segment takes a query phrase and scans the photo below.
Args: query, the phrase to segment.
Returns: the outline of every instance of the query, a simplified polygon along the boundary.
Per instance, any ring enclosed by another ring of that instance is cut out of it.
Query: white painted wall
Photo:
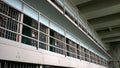
[[[22,62],[34,63],[41,64],[51,65],[60,66],[70,67],[77,68],[108,68],[103,66],[102,66],[92,63],[81,60],[76,59],[71,57],[67,57],[63,55],[51,52],[46,50],[40,49],[37,50],[35,47],[20,43],[9,40],[2,38],[0,38],[0,59],[15,61]]]

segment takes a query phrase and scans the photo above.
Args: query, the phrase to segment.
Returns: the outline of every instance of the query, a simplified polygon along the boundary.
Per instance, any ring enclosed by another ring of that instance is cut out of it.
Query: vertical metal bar
[[[32,64],[30,64],[30,68],[32,68]]]
[[[6,22],[5,20],[5,26],[3,27],[7,28],[6,25],[7,27],[7,23],[9,23],[9,19],[8,18]],[[7,33],[6,29],[4,33],[4,38],[8,38],[6,36],[6,31]],[[4,23],[4,22],[3,21],[3,23]]]
[[[12,65],[13,67],[11,68],[15,68],[15,63],[12,63]]]
[[[15,68],[18,68],[18,64],[20,63],[15,63]]]
[[[2,62],[0,60],[0,68],[3,67],[1,66]]]
[[[11,34],[10,39],[14,40],[14,33],[10,32]]]
[[[23,15],[24,17],[23,13],[20,13],[19,14],[19,19],[17,19],[22,23],[20,23],[17,25],[19,25],[18,29],[18,33],[21,34],[22,34],[22,30],[23,26],[24,25],[20,24],[23,23]],[[22,40],[22,36],[20,34],[19,37],[18,42],[21,42]],[[22,7],[22,12],[23,12],[24,3],[22,1],[22,6],[21,9]]]
[[[8,33],[9,35],[8,31],[4,30],[7,32],[5,32],[6,34],[5,33],[7,40],[8,38]]]
[[[25,68],[23,62],[21,65],[21,68]]]
[[[14,16],[14,19],[18,20],[17,19],[17,12],[14,8],[14,14],[13,12]]]
[[[11,63],[9,63],[9,68],[13,68],[11,66]]]
[[[11,8],[12,13],[11,11],[11,17],[15,19],[14,16],[15,16],[14,13],[15,12],[13,8]]]
[[[77,44],[75,42],[75,53],[77,59]]]
[[[7,68],[7,65],[5,60],[4,64],[4,68]]]
[[[40,34],[39,30],[40,32],[40,22],[39,21],[40,17],[40,13],[37,14],[39,14],[38,17],[38,42],[37,49],[39,48],[39,44]]]
[[[21,24],[19,24],[19,33],[22,34],[22,31],[23,25]],[[21,23],[23,23],[23,13],[21,13],[21,21],[20,19]],[[22,40],[22,36],[20,34],[19,38],[19,42],[23,41]]]
[[[49,25],[46,29],[46,50],[48,50],[49,51],[50,39],[49,40],[50,32],[50,27],[49,29],[50,25],[50,19],[49,21]]]
[[[2,1],[0,5],[2,7],[0,7],[2,14],[3,12],[3,5],[4,5]]]
[[[15,12],[17,12],[14,8],[14,13],[13,11],[14,17],[13,17],[16,21],[17,19],[17,13]]]
[[[11,11],[11,17],[15,19],[14,17],[15,15],[14,14],[14,10],[15,9],[11,8],[12,13]]]
[[[42,64],[41,66],[40,64],[40,68],[43,68]]]
[[[64,29],[64,41],[65,45],[64,43],[64,48],[65,52],[64,50],[64,55],[67,56],[66,44],[66,31]]]
[[[47,29],[47,37],[48,35],[47,42],[48,40],[47,45],[47,50],[50,51],[50,19],[49,21],[49,25]]]
[[[26,66],[24,67],[28,68],[28,64],[26,62],[25,64]]]
[[[24,68],[27,68],[27,66],[24,62]]]
[[[4,13],[7,14],[6,11],[7,13],[6,6],[8,5],[4,4],[4,11],[5,9]]]
[[[8,34],[8,38],[12,40],[12,33],[8,31],[6,31],[10,34]]]
[[[31,68],[34,68],[32,64],[31,63]]]
[[[4,10],[5,8],[5,4],[3,2],[3,13],[5,14]]]
[[[18,34],[19,33],[20,27],[20,22],[17,22],[16,26],[16,30]],[[21,19],[21,15],[19,11],[18,16],[18,21],[22,20]],[[16,34],[16,41],[19,42],[19,36],[20,35]]]
[[[5,15],[8,15],[10,10],[8,9],[10,9],[9,6],[7,6],[8,8],[7,14]]]
[[[9,16],[12,17],[12,11],[10,7],[10,9]]]
[[[83,60],[85,60],[85,54],[83,46],[82,48],[83,56]]]
[[[90,63],[90,51],[88,49],[88,60]]]
[[[13,10],[15,11],[14,14],[15,19],[17,20],[18,16],[17,18],[17,11]]]
[[[4,28],[9,28],[9,23],[11,22],[9,18],[9,20],[7,24],[6,22],[6,27]],[[9,40],[9,37],[8,37],[10,33],[7,31],[6,32],[6,36]]]
[[[21,68],[21,63],[19,63],[18,66],[18,68]]]

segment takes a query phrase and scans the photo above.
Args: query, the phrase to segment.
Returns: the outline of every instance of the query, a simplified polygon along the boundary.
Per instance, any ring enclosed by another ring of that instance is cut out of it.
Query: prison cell
[[[40,31],[41,31],[47,34],[48,34],[48,27],[47,27],[44,25],[40,23],[40,29],[39,27]]]
[[[85,60],[88,61],[89,61],[89,51],[86,49],[84,49],[85,55]]]
[[[55,39],[54,37],[50,37],[50,44],[53,45],[49,47],[53,48],[51,49],[50,50],[54,49],[53,50],[53,51],[61,54],[65,53],[64,52],[65,47],[64,49],[65,45],[65,44],[59,40]],[[60,48],[60,49],[59,50],[59,48]]]
[[[34,20],[31,21],[31,26],[34,28],[38,29],[38,22]]]
[[[15,33],[19,32],[16,30],[18,30],[18,26],[19,20],[18,19],[20,18],[19,14],[20,16],[20,12],[15,9],[0,1],[0,7],[1,5],[0,10],[0,37],[6,38],[12,40],[16,41],[17,39],[17,34]]]
[[[4,3],[1,1],[0,2],[0,12],[6,15],[8,15],[9,6]]]
[[[94,63],[96,63],[96,55],[94,53]]]
[[[95,57],[95,63],[97,64],[98,61],[97,60],[98,58],[96,54]]]
[[[5,31],[5,38],[16,41],[16,34],[8,31]]]
[[[80,59],[83,60],[85,59],[85,56],[84,47],[81,46],[80,49],[81,47],[80,52]]]
[[[15,10],[16,9],[14,9],[10,7],[8,11],[9,11],[8,14],[9,16],[17,20],[18,20],[18,19],[20,12]]]
[[[103,60],[100,56],[100,65],[103,65],[103,61],[101,60]]]
[[[91,51],[90,56],[91,62],[94,62],[94,53],[92,52]]]
[[[100,63],[98,62],[99,60],[98,59],[98,55],[96,55],[96,64]]]
[[[2,15],[0,15],[0,19],[1,17],[0,22],[0,26],[13,31],[17,32],[17,31],[18,27],[17,29],[18,23],[18,22],[10,18],[6,17]]]
[[[37,45],[37,42],[34,41],[38,39],[38,31],[35,30],[31,28],[24,25],[23,26],[22,34],[25,35],[25,36],[22,36],[22,42],[26,44],[29,44],[29,45]],[[27,37],[30,37],[30,38]],[[26,37],[25,37],[26,36]],[[31,38],[31,39],[30,39]]]
[[[99,57],[100,59],[99,55],[97,61],[98,61],[97,64],[100,64],[100,60]]]
[[[90,53],[90,62],[92,62],[93,56],[91,50]]]
[[[23,23],[33,28],[38,29],[38,22],[35,20],[24,14],[23,21]]]
[[[69,39],[53,30],[48,27],[46,27],[46,26],[41,23],[43,22],[39,22],[26,15],[25,14],[20,12],[8,5],[4,3],[0,0],[0,37],[1,37],[12,40],[16,41],[18,39],[17,36],[21,36],[22,38],[22,43],[23,43],[37,47],[38,46],[43,49],[48,50],[46,49],[50,48],[50,51],[61,54],[64,54],[64,56],[66,52],[67,56],[69,56],[83,60],[84,60],[95,63],[100,64],[105,66],[106,64],[107,66],[107,61],[104,59],[100,57],[94,53],[92,53],[88,50]],[[19,66],[24,65],[23,66],[23,68],[28,67],[30,66],[25,64],[17,64],[16,63],[16,67],[14,63],[11,64],[8,64],[8,67],[13,68],[19,68]],[[3,68],[4,68],[4,66],[3,61],[0,61],[0,67]],[[20,29],[22,29],[22,34],[19,34]],[[71,16],[67,11],[66,14]],[[23,14],[23,20],[21,15],[21,14]],[[18,27],[21,25],[22,25],[22,27]],[[34,66],[30,68],[35,68]],[[48,30],[50,30],[49,34],[48,31]],[[48,44],[48,40],[50,41]],[[21,18],[22,20],[20,20]],[[71,18],[72,20],[72,17]]]
[[[77,44],[72,41],[71,40],[67,38],[66,40],[67,46],[66,44],[67,50],[67,55],[72,57],[77,58]]]
[[[48,50],[48,44],[47,46],[48,42],[48,29],[45,25],[41,24],[40,23],[40,27],[39,38],[40,44],[39,42],[39,47],[46,50],[47,48]]]
[[[42,33],[38,33],[40,34],[39,37],[40,37],[39,40],[43,42],[47,43],[47,38],[48,40],[47,35],[46,35]]]
[[[45,49],[46,50],[48,46],[47,44],[48,42],[48,36],[42,33],[39,33],[39,42],[40,40],[39,48]]]
[[[30,45],[36,47],[38,46],[38,41],[34,39],[23,35],[22,38],[22,43]]]
[[[0,15],[0,26],[5,28],[8,20],[8,18],[3,15],[2,16],[2,12]]]
[[[38,41],[36,41],[38,39],[38,30],[37,30],[38,29],[38,22],[27,16],[26,15],[24,15],[23,24],[22,25],[23,25],[22,32],[23,35],[25,35],[25,36],[22,36],[22,43],[28,44],[28,45],[37,46],[38,45]],[[28,38],[28,37],[31,37],[31,38]],[[36,40],[34,40],[35,38]],[[26,36],[26,37],[25,37]],[[32,39],[33,38],[33,39]]]
[[[64,42],[65,41],[65,37],[56,32],[54,33],[54,37]]]
[[[80,59],[80,45],[77,44],[77,58]]]
[[[61,53],[59,54],[64,54],[65,44],[64,40],[65,42],[65,38],[63,36],[51,29],[50,30],[50,45],[53,45],[51,46],[50,46],[50,50],[54,52]]]
[[[103,59],[101,57],[101,65],[103,65]]]
[[[6,4],[0,1],[0,7],[1,5],[0,10],[0,12],[8,16],[9,16],[14,19],[18,20],[19,18],[20,12],[16,10],[15,9],[10,7]]]
[[[39,48],[41,48],[47,50],[48,48],[48,44],[47,44],[43,42],[39,42]]]
[[[93,52],[93,63],[95,63],[95,54]]]

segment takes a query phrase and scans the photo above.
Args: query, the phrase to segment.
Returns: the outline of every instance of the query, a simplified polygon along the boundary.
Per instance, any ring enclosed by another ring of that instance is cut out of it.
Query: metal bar
[[[19,29],[18,33],[22,34],[22,31],[23,25],[20,23],[18,29],[19,27]],[[23,21],[23,14],[21,12],[20,17],[21,15],[20,22],[24,22]],[[19,36],[19,42],[23,41],[22,40],[22,36]]]
[[[0,60],[0,68],[2,68],[2,65],[1,67],[2,63]]]
[[[40,68],[43,68],[42,64],[41,66],[40,64]]]
[[[50,45],[49,47],[50,43],[50,29],[48,27],[48,37],[47,42],[48,40],[47,44],[48,46],[47,45],[47,50],[50,51]]]

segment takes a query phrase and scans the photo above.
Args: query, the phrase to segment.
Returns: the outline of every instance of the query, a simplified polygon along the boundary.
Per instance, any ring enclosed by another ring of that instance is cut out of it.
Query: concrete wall
[[[116,44],[114,45],[115,44],[111,45],[111,50],[113,58],[113,67],[116,68],[120,68],[120,44]]]
[[[22,62],[32,63],[41,64],[51,65],[58,66],[72,67],[75,68],[108,68],[106,67],[92,63],[87,62],[82,60],[74,59],[76,58],[69,57],[59,54],[51,52],[46,50],[40,49],[36,49],[35,47],[31,46],[16,42],[2,38],[0,38],[0,59],[15,61]]]
[[[114,60],[118,61],[119,59],[120,61],[120,44],[118,45],[112,45],[111,48],[112,53]]]

